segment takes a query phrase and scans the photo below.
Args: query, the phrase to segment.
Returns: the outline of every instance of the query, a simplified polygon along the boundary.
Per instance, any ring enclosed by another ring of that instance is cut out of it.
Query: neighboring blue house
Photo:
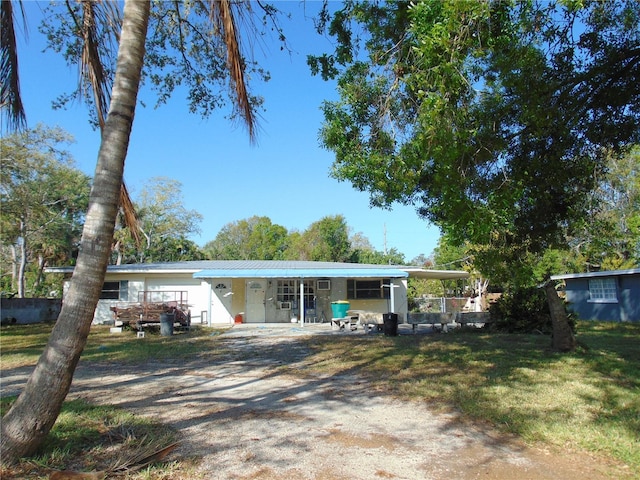
[[[577,314],[579,319],[584,320],[616,321],[631,322],[640,322],[640,268],[626,270],[604,271],[574,274],[565,274],[552,276],[551,280],[564,280],[565,284],[566,299],[569,304],[569,309]]]

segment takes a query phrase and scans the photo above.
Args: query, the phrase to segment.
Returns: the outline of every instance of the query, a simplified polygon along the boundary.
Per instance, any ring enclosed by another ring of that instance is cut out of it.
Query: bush
[[[552,329],[551,319],[546,295],[543,289],[532,287],[526,287],[503,293],[500,298],[488,308],[493,321],[490,325],[493,330],[514,333],[524,333],[539,332],[551,335]]]

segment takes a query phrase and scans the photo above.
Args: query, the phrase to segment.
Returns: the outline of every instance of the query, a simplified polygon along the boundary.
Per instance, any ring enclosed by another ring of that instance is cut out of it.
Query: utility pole
[[[383,250],[385,257],[387,254],[387,236],[386,223],[384,223],[383,226]]]

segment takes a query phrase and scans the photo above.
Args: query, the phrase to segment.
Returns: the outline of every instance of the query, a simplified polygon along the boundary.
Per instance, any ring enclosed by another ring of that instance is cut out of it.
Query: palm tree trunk
[[[124,8],[123,23],[110,108],[103,131],[88,211],[83,231],[78,259],[62,309],[47,345],[23,391],[2,421],[0,441],[0,460],[4,463],[12,463],[36,450],[51,429],[60,411],[71,384],[73,374],[85,345],[103,284],[111,248],[125,161],[134,115],[145,48],[145,42],[150,9],[150,1],[126,0]]]

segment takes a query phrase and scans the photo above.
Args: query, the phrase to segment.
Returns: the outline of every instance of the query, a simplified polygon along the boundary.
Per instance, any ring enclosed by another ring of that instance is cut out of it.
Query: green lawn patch
[[[456,331],[446,334],[387,337],[380,335],[321,336],[301,337],[299,341],[307,344],[311,353],[304,361],[308,369],[281,367],[287,374],[300,375],[318,373],[337,374],[350,372],[366,378],[372,389],[388,392],[404,400],[427,402],[430,409],[455,410],[471,421],[494,426],[501,431],[516,434],[527,442],[596,453],[625,463],[633,471],[640,471],[640,324],[580,322],[577,329],[580,347],[572,354],[557,354],[550,350],[550,338],[542,335],[500,334],[477,331]],[[81,362],[116,362],[132,364],[153,361],[180,361],[203,357],[213,360],[228,353],[219,340],[219,330],[202,327],[168,337],[150,334],[139,340],[132,331],[112,335],[107,327],[93,327]],[[2,327],[0,341],[3,369],[35,364],[51,329],[48,325]],[[63,448],[55,441],[56,435],[70,435],[72,445],[103,434],[88,431],[76,423],[66,428],[62,422],[48,448],[53,452]]]
[[[580,348],[572,354],[558,354],[550,351],[550,338],[542,335],[498,334],[468,331],[445,334],[391,337],[366,337],[360,342],[351,337],[315,337],[310,341],[315,353],[308,360],[310,368],[326,372],[350,371],[367,377],[373,388],[388,391],[402,399],[428,402],[431,408],[459,411],[473,421],[490,423],[502,431],[516,434],[528,442],[579,449],[602,454],[620,460],[636,470],[640,469],[640,324],[584,323],[578,326]]]
[[[124,364],[132,364],[152,360],[162,361],[167,360],[193,359],[199,356],[212,354],[217,336],[222,330],[200,326],[194,326],[188,331],[175,332],[174,336],[161,336],[158,331],[148,330],[143,338],[137,338],[135,331],[125,330],[120,333],[111,333],[109,326],[92,326],[87,343],[81,358],[81,362],[116,362]],[[0,345],[3,369],[13,368],[30,365],[35,365],[46,344],[52,328],[53,324],[34,324],[32,325],[13,325],[0,327]]]
[[[140,452],[155,451],[176,441],[176,435],[174,431],[160,424],[111,406],[99,406],[91,405],[81,400],[72,400],[65,403],[56,423],[44,443],[34,455],[25,459],[16,466],[0,468],[0,478],[24,478],[45,479],[54,470],[71,470],[81,472],[107,471],[117,465],[130,464],[132,471],[120,473],[131,479],[190,478],[186,464],[178,468],[175,463],[151,465],[136,473],[133,461]],[[0,411],[3,415],[15,398],[3,398],[0,402]]]

